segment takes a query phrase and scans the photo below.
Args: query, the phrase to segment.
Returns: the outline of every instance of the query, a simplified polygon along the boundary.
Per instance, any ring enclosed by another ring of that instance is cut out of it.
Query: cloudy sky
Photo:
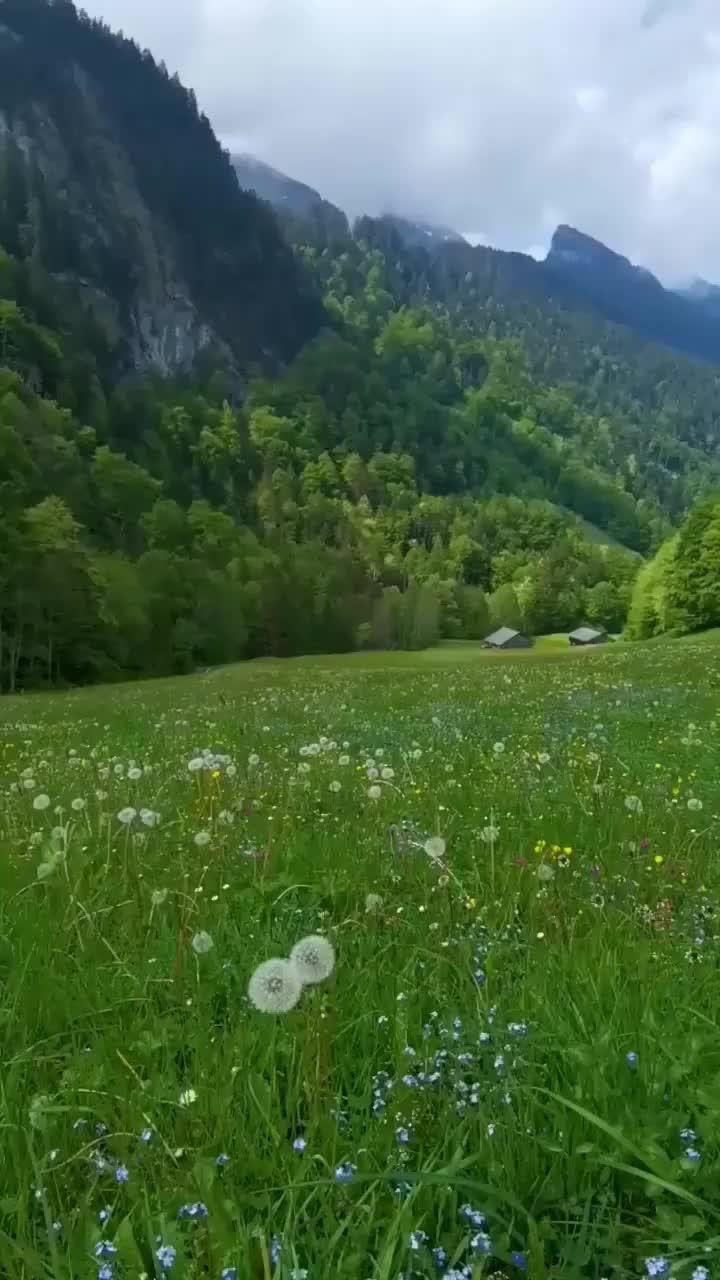
[[[83,0],[84,7],[149,47],[195,89],[220,138],[232,149],[248,151],[314,186],[352,214],[390,209],[450,225],[496,246],[542,253],[556,224],[570,222],[673,281],[701,274],[720,282],[720,0]]]

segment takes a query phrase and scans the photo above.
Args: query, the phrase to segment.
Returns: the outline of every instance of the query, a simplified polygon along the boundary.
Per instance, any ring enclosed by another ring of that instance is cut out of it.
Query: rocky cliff
[[[165,372],[190,365],[200,352],[215,347],[238,365],[286,359],[316,331],[322,319],[321,307],[266,205],[239,188],[230,162],[198,109],[193,95],[136,45],[79,14],[67,0],[0,0],[0,247],[44,269],[88,306],[101,322],[120,365],[137,368],[152,366]]]

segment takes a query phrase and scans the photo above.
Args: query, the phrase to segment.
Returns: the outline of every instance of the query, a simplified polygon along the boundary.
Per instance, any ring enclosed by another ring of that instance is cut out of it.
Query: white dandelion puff
[[[199,931],[192,937],[192,947],[197,955],[204,955],[210,952],[214,946],[214,942],[210,934],[205,931]]]
[[[33,809],[37,811],[44,811],[50,806],[50,797],[44,793],[40,793],[33,798]]]
[[[692,812],[698,812],[702,810],[703,806],[702,801],[698,798],[692,797],[687,800],[687,809]]]
[[[142,775],[142,771],[138,766],[134,766],[130,768],[129,767],[127,775],[128,779],[132,781],[137,781],[141,779]]]
[[[133,822],[137,815],[136,809],[131,806],[126,806],[117,813],[117,820],[123,825],[129,826]]]
[[[432,861],[436,862],[440,862],[444,856],[446,851],[446,841],[440,836],[434,836],[427,839],[423,846],[425,852]]]
[[[629,812],[639,814],[643,813],[643,806],[642,801],[638,795],[627,795],[624,801],[625,807]]]
[[[248,986],[248,998],[259,1012],[271,1014],[279,1014],[289,1012],[298,1002],[302,992],[302,982],[296,966],[286,959],[274,958],[260,964],[251,976]]]
[[[80,797],[76,797],[71,802],[71,809],[76,812],[81,812],[85,807],[85,800]]]
[[[375,801],[380,799],[382,795],[382,788],[378,785],[373,785],[368,788],[367,794],[370,799]]]
[[[297,943],[292,949],[290,955],[290,961],[296,970],[303,985],[311,985],[324,981],[332,974],[335,963],[335,954],[333,946],[327,938],[321,935],[310,935]]]
[[[210,833],[205,830],[198,832],[194,837],[194,842],[197,847],[205,847],[210,843],[211,837]]]

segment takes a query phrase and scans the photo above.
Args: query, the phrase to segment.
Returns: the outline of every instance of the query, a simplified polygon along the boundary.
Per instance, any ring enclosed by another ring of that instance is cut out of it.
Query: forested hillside
[[[666,353],[588,315],[571,315],[507,281],[509,255],[499,255],[498,270],[461,270],[471,247],[452,243],[431,255],[407,242],[392,223],[363,221],[337,244],[318,236],[291,254],[267,205],[239,192],[230,166],[188,92],[137,48],[76,14],[66,0],[0,0],[4,120],[0,198],[0,690],[185,670],[251,656],[374,647],[422,647],[442,637],[479,638],[501,623],[541,633],[586,623],[622,630],[637,570],[663,543],[691,504],[717,481],[717,372]],[[156,329],[141,330],[148,263],[165,238],[206,338],[178,359],[157,358]],[[125,223],[122,202],[110,209],[102,164],[118,154],[150,221]],[[44,151],[21,132],[34,123],[62,143],[67,182],[45,182]],[[105,139],[91,157],[82,109],[86,88]],[[142,359],[131,357],[143,333],[152,337]],[[29,106],[22,96],[35,81],[43,85]]]
[[[214,349],[242,369],[251,361],[288,358],[318,329],[323,310],[264,204],[238,187],[233,169],[191,93],[136,45],[77,12],[68,0],[0,0],[0,244],[17,258],[62,282],[70,300],[89,310],[102,333],[113,372],[153,366],[167,372],[192,365],[199,352]]]
[[[443,635],[481,637],[496,623],[521,624],[539,632],[587,620],[620,628],[638,560],[662,535],[666,523],[654,503],[636,499],[583,460],[582,450],[541,424],[548,392],[531,385],[512,346],[457,336],[445,318],[432,312],[397,308],[383,281],[384,261],[374,253],[367,283],[351,300],[328,293],[328,317],[335,327],[306,347],[281,378],[255,380],[242,403],[221,370],[175,382],[157,377],[105,385],[89,344],[82,353],[59,327],[53,291],[39,292],[29,267],[4,255],[0,265],[3,364],[0,374],[0,671],[3,688],[180,670],[252,655],[345,649],[360,645],[420,647]],[[577,517],[593,520],[626,547],[596,545]]]

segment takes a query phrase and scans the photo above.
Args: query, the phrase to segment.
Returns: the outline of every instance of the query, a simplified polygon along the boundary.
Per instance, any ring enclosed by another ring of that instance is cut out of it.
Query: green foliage
[[[716,495],[696,504],[683,522],[677,534],[662,546],[653,560],[643,568],[636,582],[628,617],[627,631],[630,638],[643,638],[671,630],[686,634],[720,625],[720,498]]]

